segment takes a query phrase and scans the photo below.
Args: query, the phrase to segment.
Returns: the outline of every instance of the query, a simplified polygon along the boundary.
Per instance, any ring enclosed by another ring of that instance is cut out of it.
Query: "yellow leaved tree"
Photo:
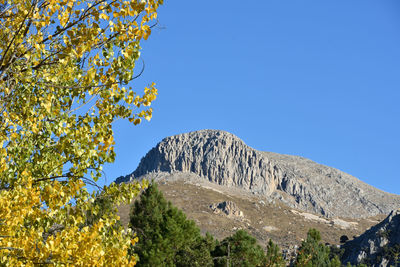
[[[101,211],[101,216],[88,222],[86,214],[99,214],[101,207],[96,204],[96,194],[87,192],[86,185],[94,183],[100,177],[103,163],[114,161],[112,122],[119,118],[124,118],[136,125],[143,119],[150,119],[152,114],[150,105],[158,93],[153,84],[139,94],[131,88],[131,82],[138,74],[134,73],[135,64],[140,55],[140,41],[148,38],[157,17],[157,9],[163,0],[0,0],[0,265],[12,266],[49,264],[54,265],[102,266],[133,266],[136,262],[135,257],[127,255],[128,248],[137,241],[132,233],[125,231],[118,223],[118,218],[112,209]],[[116,204],[129,201],[141,190],[142,184],[117,185],[113,184],[100,190],[102,197],[106,197]]]

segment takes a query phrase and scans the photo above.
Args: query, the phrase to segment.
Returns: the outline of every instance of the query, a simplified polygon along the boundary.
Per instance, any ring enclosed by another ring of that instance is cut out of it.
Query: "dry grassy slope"
[[[219,239],[221,239],[233,233],[238,229],[245,229],[258,239],[264,247],[270,238],[284,249],[299,245],[306,236],[308,229],[313,228],[318,229],[321,233],[323,241],[332,244],[339,244],[339,239],[341,235],[346,235],[351,239],[354,235],[359,235],[373,225],[382,220],[385,216],[376,216],[366,219],[343,219],[349,222],[354,222],[353,226],[347,229],[343,229],[337,225],[331,223],[323,222],[324,218],[320,217],[321,221],[308,219],[301,215],[302,211],[293,212],[293,209],[278,203],[267,203],[263,199],[258,196],[247,194],[224,187],[202,181],[197,182],[193,179],[172,179],[167,178],[158,180],[159,188],[164,194],[165,198],[184,211],[190,219],[194,220],[203,233],[209,232]],[[209,207],[211,204],[229,200],[234,202],[244,214],[244,218],[231,218],[225,215],[212,213],[214,212]],[[129,218],[129,206],[122,206],[119,210],[119,214],[123,223],[127,225]],[[265,230],[266,227],[275,230]]]

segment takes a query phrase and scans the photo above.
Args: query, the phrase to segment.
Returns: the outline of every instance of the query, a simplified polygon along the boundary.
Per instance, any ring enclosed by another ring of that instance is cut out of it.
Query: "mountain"
[[[237,188],[258,196],[270,202],[278,200],[290,207],[327,217],[362,218],[379,214],[387,214],[391,211],[400,207],[400,196],[384,192],[369,185],[348,174],[334,168],[322,165],[302,157],[259,151],[247,146],[244,142],[234,135],[224,131],[214,130],[202,130],[165,138],[147,153],[133,173],[127,176],[118,178],[116,182],[125,182],[135,178],[154,177],[158,174],[167,173],[171,176],[185,174],[230,188]]]
[[[345,263],[349,262],[354,265],[362,263],[366,264],[369,266],[400,266],[400,209],[391,212],[388,217],[378,224],[374,226],[358,237],[350,241],[345,243],[342,247],[345,251],[342,257],[342,262]]]

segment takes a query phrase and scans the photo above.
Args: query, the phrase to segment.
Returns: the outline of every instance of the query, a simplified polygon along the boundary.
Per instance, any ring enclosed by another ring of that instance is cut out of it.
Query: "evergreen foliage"
[[[215,249],[212,253],[214,260],[214,266],[220,267],[229,266],[241,266],[245,267],[256,266],[264,266],[266,263],[266,257],[263,249],[257,243],[256,239],[243,230],[238,230],[235,234],[226,238],[217,245]]]
[[[286,263],[278,246],[270,239],[268,243],[266,257],[266,262],[265,267],[279,267],[286,266]]]
[[[212,266],[212,261],[210,252],[214,247],[214,241],[211,235],[204,237],[201,236],[200,231],[193,221],[187,219],[185,214],[172,205],[171,202],[167,202],[154,182],[141,194],[140,199],[136,200],[131,210],[130,221],[130,227],[136,233],[139,238],[140,242],[133,247],[130,252],[132,254],[137,254],[139,258],[138,266]]]
[[[388,261],[388,265],[391,266],[400,266],[400,244],[387,244],[377,250],[376,255],[376,257],[372,258],[367,258],[363,259],[362,263],[366,266],[379,265],[377,264],[381,263],[384,259]]]
[[[321,243],[320,244],[321,238],[320,233],[315,229],[310,229],[307,235],[307,240],[303,241],[301,246],[299,249],[298,256],[296,260],[295,266],[302,267],[317,267],[321,266],[332,267],[340,267],[341,263],[337,255],[332,258],[330,256],[330,248]]]

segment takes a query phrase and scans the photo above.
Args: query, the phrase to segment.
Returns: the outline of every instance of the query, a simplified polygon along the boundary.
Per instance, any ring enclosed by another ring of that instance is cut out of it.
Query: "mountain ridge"
[[[263,198],[279,200],[291,207],[329,217],[348,217],[352,218],[365,217],[380,214],[387,214],[391,211],[400,207],[400,196],[382,191],[367,184],[354,177],[339,170],[312,161],[303,157],[260,151],[250,147],[235,135],[221,130],[201,130],[168,137],[161,141],[144,156],[136,170],[130,175],[118,178],[116,182],[125,182],[133,178],[139,178],[153,172],[174,172],[193,173],[211,182],[230,187],[239,187]]]

